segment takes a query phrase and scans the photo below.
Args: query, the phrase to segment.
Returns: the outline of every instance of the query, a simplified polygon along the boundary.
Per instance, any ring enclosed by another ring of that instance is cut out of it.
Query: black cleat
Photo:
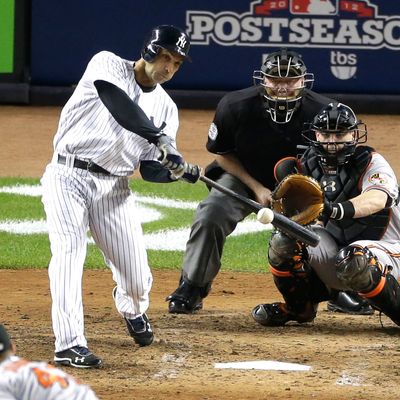
[[[130,319],[124,318],[130,335],[139,346],[148,346],[153,342],[154,336],[153,332],[151,328],[150,321],[145,313],[134,319]]]
[[[355,315],[372,315],[374,312],[374,310],[368,302],[357,294],[353,292],[349,292],[339,291],[335,300],[331,300],[327,303],[327,307],[328,311],[345,313]]]
[[[264,326],[284,326],[287,322],[291,321],[295,321],[301,323],[311,322],[315,319],[316,315],[316,311],[314,309],[310,312],[302,315],[297,315],[287,310],[285,303],[276,302],[271,304],[261,304],[253,308],[252,312],[252,316],[255,321]]]
[[[169,301],[168,309],[169,313],[178,314],[191,314],[195,313],[203,308],[202,300],[192,306],[189,303],[189,302],[177,299],[173,299]]]
[[[102,366],[102,360],[98,357],[89,351],[88,348],[80,346],[75,346],[69,349],[55,353],[54,359],[55,365],[61,365],[70,366],[78,368],[98,368]]]
[[[198,287],[191,284],[185,281],[181,278],[179,287],[170,295],[165,300],[169,302],[168,309],[169,313],[182,314],[192,314],[202,309],[203,308],[203,304],[202,300],[207,296],[211,289],[211,282],[203,287]]]
[[[130,335],[139,346],[147,346],[151,344],[154,339],[154,335],[150,323],[149,319],[145,313],[133,319],[124,318],[126,324]],[[112,296],[115,301],[117,290],[117,286],[115,286],[112,291]]]

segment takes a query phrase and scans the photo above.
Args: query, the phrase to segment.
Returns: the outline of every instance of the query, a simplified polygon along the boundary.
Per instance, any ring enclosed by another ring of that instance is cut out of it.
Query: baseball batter
[[[78,367],[99,367],[103,360],[89,351],[84,332],[82,297],[82,275],[86,252],[88,228],[101,251],[117,285],[113,293],[117,310],[124,319],[130,334],[138,345],[145,346],[153,342],[153,333],[146,312],[148,308],[152,277],[148,264],[139,216],[136,210],[134,198],[128,186],[128,177],[139,168],[144,179],[157,182],[171,182],[181,178],[193,183],[199,178],[199,167],[185,163],[176,148],[175,140],[178,127],[178,113],[176,105],[160,85],[173,77],[188,56],[190,44],[188,36],[178,27],[162,25],[153,29],[143,46],[141,59],[135,62],[123,59],[112,53],[104,51],[97,54],[90,61],[72,96],[63,108],[54,141],[54,155],[42,178],[44,192],[43,201],[47,217],[52,256],[49,267],[50,286],[52,298],[52,317],[55,340],[55,363]],[[156,146],[140,136],[149,133],[161,134]]]
[[[400,288],[397,280],[400,276],[400,207],[398,203],[399,192],[395,173],[383,156],[375,152],[372,148],[357,144],[366,142],[367,132],[365,124],[358,120],[350,107],[340,103],[327,105],[314,119],[307,136],[310,146],[299,161],[291,161],[297,170],[318,180],[324,189],[325,203],[322,221],[324,225],[313,228],[322,239],[316,248],[307,248],[282,233],[277,233],[270,239],[269,260],[275,283],[285,299],[285,303],[261,304],[253,309],[253,318],[262,325],[271,326],[284,325],[287,321],[308,322],[315,318],[318,303],[328,298],[330,289],[350,289],[356,291],[374,307],[389,316],[396,324],[400,325]],[[277,169],[287,169],[288,159],[277,165]]]
[[[4,326],[0,324],[0,398],[3,400],[31,400],[35,399],[39,400],[96,400],[97,398],[93,391],[87,386],[79,383],[70,375],[44,362],[31,362],[16,356],[14,347]]]
[[[298,153],[297,145],[302,142],[301,133],[305,121],[311,120],[318,111],[332,100],[309,90],[314,78],[307,70],[304,60],[297,53],[283,48],[267,57],[260,70],[254,72],[255,86],[229,93],[223,97],[218,105],[213,122],[210,127],[208,136],[207,149],[216,155],[216,162],[206,168],[206,175],[221,184],[244,196],[253,198],[261,204],[268,205],[271,200],[271,189],[275,187],[274,168],[277,161],[288,154],[294,156]],[[251,213],[251,209],[232,197],[212,189],[208,197],[200,203],[193,222],[184,257],[181,279],[178,288],[168,297],[170,313],[192,313],[202,308],[203,300],[210,291],[212,283],[220,270],[222,254],[226,238],[235,228],[237,224]],[[360,304],[355,301],[354,305],[358,308]]]

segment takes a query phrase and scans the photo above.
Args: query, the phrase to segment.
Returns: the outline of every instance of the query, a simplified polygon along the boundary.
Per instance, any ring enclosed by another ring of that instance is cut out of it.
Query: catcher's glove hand
[[[274,211],[281,213],[298,223],[302,225],[307,225],[318,219],[324,208],[324,196],[323,191],[319,183],[313,178],[305,175],[297,174],[292,174],[286,176],[278,185],[272,193],[272,207]]]

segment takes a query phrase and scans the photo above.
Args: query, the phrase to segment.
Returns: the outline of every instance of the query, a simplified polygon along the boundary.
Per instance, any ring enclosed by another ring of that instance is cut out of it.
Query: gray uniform
[[[349,244],[358,244],[364,247],[368,247],[382,265],[388,265],[393,268],[392,275],[396,278],[400,278],[400,206],[396,200],[398,196],[398,190],[397,179],[393,170],[383,156],[377,153],[373,153],[371,161],[363,175],[361,181],[361,193],[374,189],[382,190],[388,195],[391,208],[391,215],[386,229],[380,240],[358,240]],[[337,289],[347,289],[339,281],[336,276],[336,271],[334,267],[335,259],[340,248],[333,236],[325,229],[321,227],[313,227],[321,238],[320,243],[316,248],[309,247],[308,250],[309,257],[308,261],[311,267],[315,270],[322,281],[329,287]],[[335,190],[334,185],[330,185],[324,190]]]

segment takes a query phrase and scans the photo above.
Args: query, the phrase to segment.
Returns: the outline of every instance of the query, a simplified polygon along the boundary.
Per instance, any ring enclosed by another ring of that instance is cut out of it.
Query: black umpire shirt
[[[259,87],[253,86],[248,88],[228,93],[222,98],[217,107],[213,122],[210,128],[207,146],[209,152],[219,154],[234,153],[243,165],[249,174],[265,186],[271,189],[275,187],[274,170],[275,163],[285,157],[298,155],[296,146],[303,143],[301,134],[304,129],[304,122],[310,122],[321,109],[333,100],[306,89],[303,93],[301,103],[289,122],[285,124],[274,123],[265,108]]]

